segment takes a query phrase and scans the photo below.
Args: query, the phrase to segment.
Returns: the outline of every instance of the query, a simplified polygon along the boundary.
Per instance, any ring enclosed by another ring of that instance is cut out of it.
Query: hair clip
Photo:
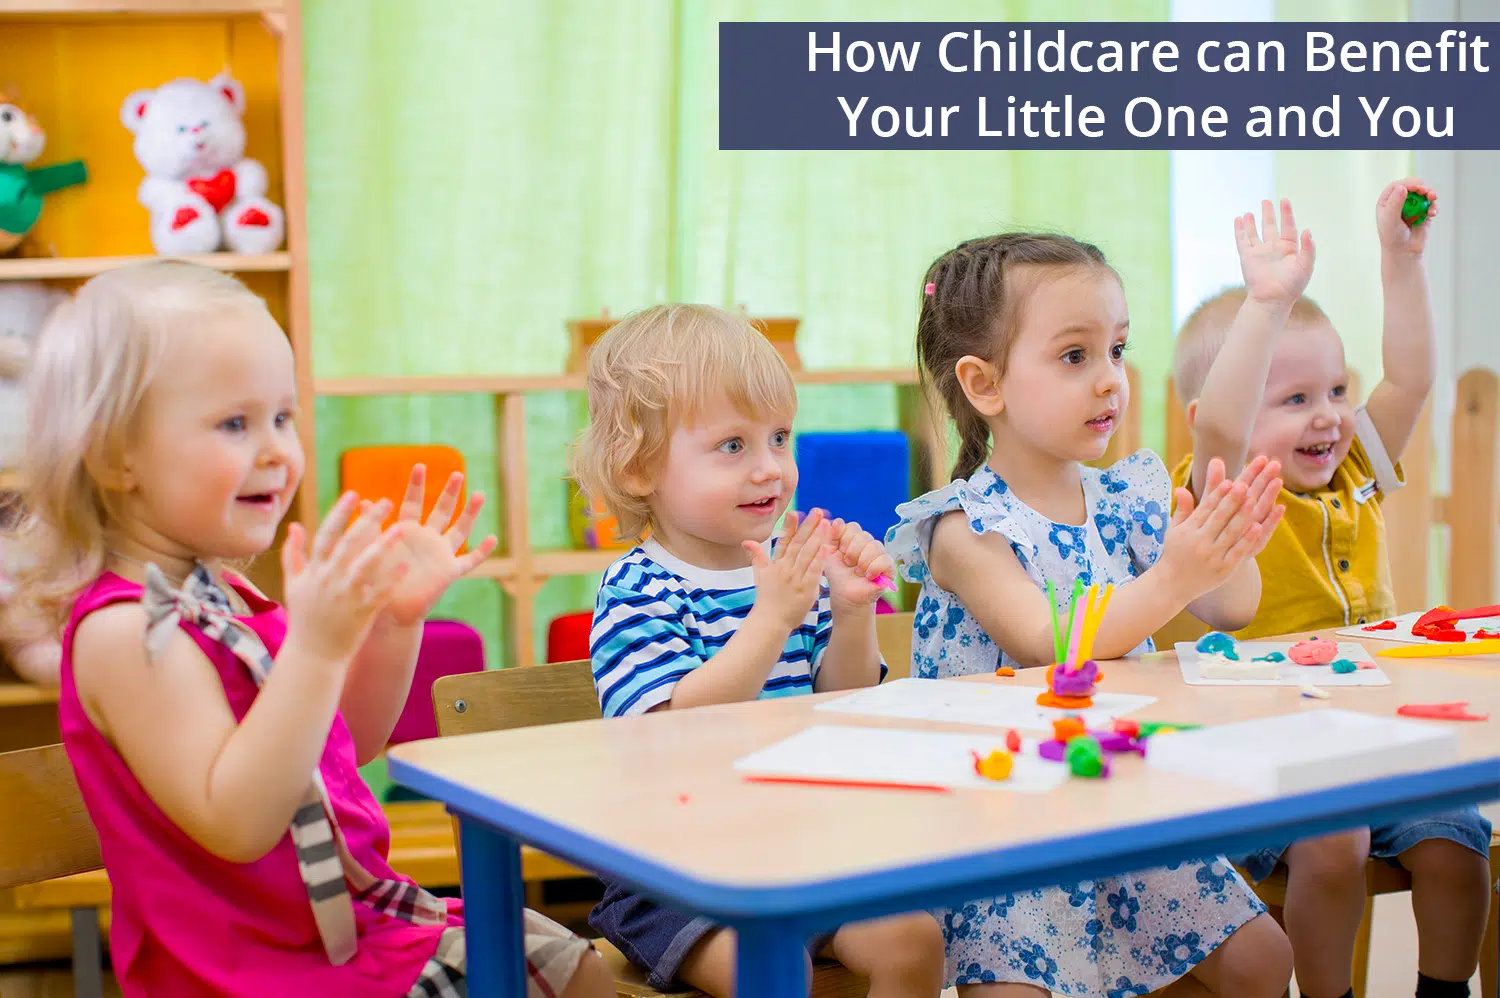
[[[935,291],[935,283],[929,282],[925,285],[924,294],[929,297],[933,296]]]

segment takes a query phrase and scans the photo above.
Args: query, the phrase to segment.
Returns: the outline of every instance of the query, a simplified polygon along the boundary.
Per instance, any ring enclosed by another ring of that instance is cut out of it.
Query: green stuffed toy
[[[30,233],[41,213],[44,196],[59,190],[84,183],[88,177],[83,161],[74,161],[33,169],[26,166],[40,155],[45,144],[45,134],[34,118],[0,94],[0,253],[10,252]]]

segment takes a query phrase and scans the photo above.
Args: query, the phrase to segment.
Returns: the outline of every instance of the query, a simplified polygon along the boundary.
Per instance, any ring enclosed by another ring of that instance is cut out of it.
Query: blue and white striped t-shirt
[[[725,646],[753,606],[755,594],[754,568],[719,571],[688,565],[649,538],[607,569],[597,599],[590,643],[594,680],[605,717],[641,714],[670,699],[677,681]],[[813,692],[815,678],[832,631],[827,583],[801,623],[790,635],[758,698],[765,699]]]

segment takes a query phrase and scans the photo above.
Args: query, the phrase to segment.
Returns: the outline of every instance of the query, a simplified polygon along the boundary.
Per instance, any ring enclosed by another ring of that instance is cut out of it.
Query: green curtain
[[[566,354],[565,320],[609,308],[614,315],[672,297],[802,317],[799,348],[807,367],[886,367],[911,363],[921,276],[931,258],[961,238],[1020,225],[1065,231],[1101,244],[1126,281],[1137,364],[1152,388],[1164,379],[1171,335],[1166,152],[720,152],[717,148],[717,24],[720,19],[1161,20],[1167,0],[961,2],[744,0],[737,3],[447,0],[442,5],[406,0],[306,0],[305,8],[307,141],[314,364],[317,376],[557,372]],[[493,420],[488,397],[321,398],[317,403],[320,498],[325,508],[337,494],[339,453],[358,444],[442,441],[465,452],[475,487],[495,494]],[[528,399],[529,485],[534,545],[566,546],[562,451],[585,415],[580,396]],[[893,390],[882,386],[805,388],[798,429],[886,428],[896,424]],[[465,581],[437,609],[473,622],[486,635],[491,661],[500,661],[499,598],[493,582]],[[539,621],[591,605],[597,577],[549,582],[539,602]],[[1151,389],[1142,400],[1148,444],[1160,444],[1161,392]]]
[[[1311,228],[1317,243],[1317,261],[1308,292],[1327,312],[1344,339],[1349,364],[1360,374],[1363,393],[1373,387],[1381,375],[1380,341],[1382,317],[1378,242],[1374,220],[1375,199],[1387,183],[1410,174],[1411,152],[1404,150],[1287,150],[1274,153],[1274,174],[1279,195],[1290,198],[1296,206],[1299,224]],[[1405,21],[1408,17],[1408,0],[1277,0],[1275,11],[1278,21]],[[1345,130],[1364,128],[1364,113],[1355,105],[1341,107],[1341,127]]]

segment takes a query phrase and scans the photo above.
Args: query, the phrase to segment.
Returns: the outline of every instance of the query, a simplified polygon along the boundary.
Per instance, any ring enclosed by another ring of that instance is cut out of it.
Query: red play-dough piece
[[[1387,620],[1374,624],[1363,627],[1362,630],[1367,631],[1377,631],[1394,630],[1398,626],[1394,620]]]
[[[1457,610],[1444,606],[1440,606],[1424,613],[1412,627],[1413,636],[1442,641],[1462,641],[1467,637],[1453,626],[1457,621],[1495,616],[1500,616],[1500,604],[1463,610]],[[1455,633],[1458,637],[1448,636]]]
[[[1480,629],[1471,635],[1477,640],[1492,639],[1500,639],[1500,630]]]
[[[1405,716],[1443,720],[1466,721],[1484,721],[1489,719],[1489,713],[1476,713],[1468,711],[1468,702],[1450,702],[1437,704],[1409,704],[1398,706],[1397,713]]]
[[[1012,729],[1007,733],[1005,741],[1007,750],[1013,753],[1021,752],[1022,744],[1022,739],[1018,732]]]
[[[1114,732],[1125,735],[1132,738],[1137,738],[1140,734],[1140,726],[1138,722],[1134,720],[1126,718],[1116,718],[1111,725]]]

